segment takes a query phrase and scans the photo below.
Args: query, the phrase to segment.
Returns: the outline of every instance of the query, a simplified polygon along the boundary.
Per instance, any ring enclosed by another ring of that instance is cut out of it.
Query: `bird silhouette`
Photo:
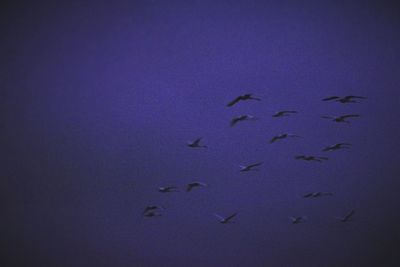
[[[315,198],[325,196],[332,196],[333,194],[329,192],[313,192],[311,193],[306,194],[302,197],[307,198]]]
[[[344,216],[342,217],[336,218],[338,219],[342,222],[346,222],[350,221],[351,217],[353,217],[355,213],[355,210],[352,210]]]
[[[347,96],[342,97],[336,96],[332,96],[322,99],[322,101],[331,101],[333,100],[337,102],[344,103],[342,104],[349,103],[359,103],[354,99],[366,99],[366,97],[360,96],[349,95]]]
[[[227,107],[231,107],[241,101],[250,100],[255,100],[259,101],[262,99],[255,97],[253,97],[252,94],[243,94],[245,95],[241,95],[237,97],[233,100],[227,104]]]
[[[350,146],[352,145],[349,143],[339,143],[325,147],[322,151],[326,152],[329,151],[333,151],[341,149],[349,149],[349,145]]]
[[[166,187],[159,187],[158,191],[163,193],[174,192],[178,192],[178,191],[177,187],[172,186],[168,186]]]
[[[310,156],[302,155],[298,155],[294,157],[296,158],[294,159],[300,160],[311,161],[322,162],[324,160],[328,160],[328,158],[326,157],[322,157]]]
[[[231,221],[237,214],[238,213],[234,213],[228,216],[229,217],[224,217],[217,214],[213,214],[216,216],[220,223],[224,224],[231,223],[233,222]]]
[[[200,143],[202,139],[202,137],[200,137],[193,141],[189,141],[187,144],[188,147],[195,148],[207,148],[207,146],[205,145],[201,145]]]
[[[194,188],[197,187],[204,187],[208,186],[207,184],[200,182],[193,182],[188,184],[187,183],[187,187],[186,191],[189,192]]]
[[[291,219],[292,224],[297,224],[302,222],[308,218],[305,216],[298,216],[296,217],[289,217],[290,221]]]
[[[289,137],[300,137],[300,136],[293,134],[285,133],[281,133],[283,134],[280,134],[276,136],[273,137],[269,142],[270,144],[275,142],[279,140],[285,139]]]
[[[280,111],[276,112],[273,116],[272,114],[272,117],[280,117],[289,116],[291,114],[299,113],[296,111],[290,111],[284,110],[286,111]]]
[[[230,125],[231,127],[235,126],[238,122],[249,120],[255,120],[256,118],[254,116],[250,115],[242,115],[235,117],[231,119]]]
[[[148,206],[144,209],[143,214],[145,214],[151,211],[154,211],[160,209],[165,209],[161,206],[152,205]]]
[[[238,166],[240,167],[240,172],[247,172],[247,171],[258,170],[253,168],[260,166],[261,164],[262,166],[262,162],[258,162],[258,163],[247,165],[242,165]]]
[[[344,115],[335,117],[333,116],[321,116],[321,118],[328,119],[332,120],[332,121],[336,122],[351,123],[345,119],[349,118],[358,117],[360,117],[360,115],[356,114],[351,114],[349,115]]]

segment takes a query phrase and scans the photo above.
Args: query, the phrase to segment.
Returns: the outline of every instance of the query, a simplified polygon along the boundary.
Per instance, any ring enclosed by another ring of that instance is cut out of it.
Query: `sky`
[[[2,219],[0,225],[2,248],[8,266],[131,266],[135,267],[182,266],[200,267],[217,266],[398,266],[400,204],[399,108],[400,100],[400,6],[393,1],[210,1],[142,1],[17,1],[1,4],[0,81],[0,133]],[[356,103],[345,104],[320,100],[331,95],[358,95],[368,97]],[[359,113],[359,118],[350,118],[351,123],[336,123],[320,117]],[[142,215],[147,205],[163,205],[162,216],[149,218]],[[232,107],[225,105],[238,96],[248,93],[258,96],[262,101],[243,101]],[[258,120],[241,122],[234,127],[229,126],[230,119],[241,114],[252,114]],[[330,157],[323,163],[294,160],[300,154]],[[351,148],[332,152],[321,152],[324,147],[341,142],[352,143]],[[239,165],[263,162],[258,171],[239,173]],[[229,215],[236,212],[234,223],[220,224],[213,214]],[[333,196],[310,199],[302,198],[304,194],[317,191],[332,192]],[[190,149],[186,143],[200,137],[208,149]],[[302,136],[268,143],[272,137],[285,132]],[[278,110],[297,110],[297,114],[281,118],[271,117]],[[207,187],[185,191],[186,184],[195,181],[207,183]],[[350,221],[343,223],[336,219],[352,210],[357,211]],[[160,186],[177,186],[180,192],[158,193]],[[306,216],[307,220],[298,224],[291,224],[290,216]]]

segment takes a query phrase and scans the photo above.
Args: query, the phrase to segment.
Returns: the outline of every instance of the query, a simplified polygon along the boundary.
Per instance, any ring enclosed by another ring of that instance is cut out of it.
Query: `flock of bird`
[[[353,103],[357,103],[361,100],[367,98],[362,96],[349,95],[347,96],[330,96],[321,100],[324,101],[334,101],[342,104]],[[166,209],[162,206],[154,205],[150,205],[144,208],[143,215],[149,217],[162,216],[162,210]],[[232,107],[242,101],[261,101],[261,98],[256,97],[251,94],[245,94],[237,97],[226,105],[228,107]],[[334,116],[323,116],[320,118],[329,119],[338,123],[351,123],[346,119],[351,118],[361,117],[357,114],[344,114],[346,115]],[[311,155],[296,155],[294,159],[299,160],[319,162],[320,163],[329,159],[327,157],[323,157]],[[350,143],[336,143],[322,149],[323,152],[327,152],[342,149],[349,149],[351,145]],[[257,118],[251,115],[240,115],[231,119],[230,126],[233,127],[240,122],[251,120],[257,120]],[[264,162],[258,162],[247,165],[239,165],[239,172],[256,171]],[[271,144],[283,139],[290,138],[297,138],[302,137],[295,134],[287,133],[282,133],[271,138],[269,142]],[[233,219],[237,216],[237,212],[236,212],[224,217],[218,214],[214,214],[217,219],[221,224],[225,224],[233,222]],[[202,143],[202,138],[200,137],[186,144],[188,148],[196,149],[207,148],[207,146]],[[324,196],[331,196],[334,194],[330,192],[310,192],[302,196],[305,198],[316,198]],[[290,116],[299,112],[292,110],[282,110],[273,114],[272,117],[276,118]],[[206,183],[195,181],[186,185],[186,191],[189,192],[196,188],[209,186]],[[175,186],[158,187],[158,190],[161,193],[179,192],[179,189]],[[336,217],[340,222],[349,222],[355,213],[355,210],[351,210],[342,217]],[[289,217],[290,221],[294,224],[300,223],[306,220],[307,216],[297,216],[295,217]]]

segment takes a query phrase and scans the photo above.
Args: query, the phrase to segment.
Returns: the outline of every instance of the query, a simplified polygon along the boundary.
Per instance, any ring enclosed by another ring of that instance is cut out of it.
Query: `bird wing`
[[[299,155],[294,157],[296,158],[294,159],[305,159],[305,156],[303,155]]]
[[[309,193],[303,196],[305,198],[311,197],[313,194],[313,193]]]
[[[220,220],[221,221],[225,220],[225,218],[215,213],[214,212],[214,216]]]
[[[202,137],[199,138],[194,141],[193,140],[193,145],[199,145],[201,140],[202,140]]]
[[[262,162],[260,162],[246,166],[249,168],[250,168],[256,167],[262,165]]]
[[[235,217],[237,214],[238,213],[233,213],[233,214],[225,218],[225,221],[228,221]]]
[[[193,186],[192,184],[188,184],[187,187],[186,191],[189,192],[192,190]]]
[[[273,143],[279,139],[279,138],[280,137],[276,136],[272,138],[269,143]]]
[[[237,97],[226,105],[229,107],[230,107],[234,105],[240,101],[241,99],[242,101],[242,96],[239,96]]]
[[[283,110],[285,111],[279,111],[284,114],[285,113],[297,113],[297,111]]]
[[[236,123],[240,121],[242,119],[240,117],[236,117],[232,119],[230,123],[230,126],[233,127]]]
[[[360,96],[348,95],[350,96],[346,96],[343,98],[348,99],[355,98],[362,99],[366,99],[366,97]]]
[[[332,96],[322,99],[322,101],[328,101],[336,99],[337,99],[341,98],[337,96]]]
[[[355,214],[355,210],[351,210],[344,218],[344,220],[347,220],[351,218],[349,217],[351,217]]]
[[[360,115],[356,114],[350,114],[348,115],[347,115],[339,116],[344,119],[346,118],[355,117],[360,117]]]

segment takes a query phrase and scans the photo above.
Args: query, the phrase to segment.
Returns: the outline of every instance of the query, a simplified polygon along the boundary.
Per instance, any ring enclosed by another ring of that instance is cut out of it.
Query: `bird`
[[[289,218],[292,222],[292,224],[297,224],[302,222],[308,218],[305,216],[299,216],[297,217],[289,217]]]
[[[195,148],[207,148],[207,146],[205,145],[201,145],[200,143],[202,139],[202,137],[200,137],[193,141],[189,141],[187,144],[188,147]]]
[[[350,146],[352,145],[349,143],[336,143],[338,144],[334,144],[326,147],[321,151],[327,152],[328,151],[332,151],[342,149],[342,148],[349,149],[349,145]]]
[[[262,165],[262,162],[257,162],[259,163],[256,163],[248,165],[242,165],[238,166],[240,167],[240,172],[244,172],[254,170],[258,170],[256,169],[252,169],[261,165]]]
[[[144,216],[149,217],[162,216],[162,214],[154,212],[155,211],[150,211],[146,213],[145,212]]]
[[[276,142],[278,140],[284,139],[290,137],[300,137],[300,136],[293,134],[285,133],[281,133],[283,134],[280,134],[276,136],[273,137],[269,142],[270,144]]]
[[[338,219],[342,222],[348,222],[355,213],[355,210],[352,210],[343,217],[336,218]]]
[[[303,196],[305,198],[315,198],[323,196],[332,196],[333,194],[329,192],[314,192],[312,193],[308,193]]]
[[[231,220],[238,214],[236,213],[234,213],[232,214],[227,217],[223,217],[217,214],[214,214],[217,218],[221,224],[233,223],[232,222]]]
[[[328,160],[328,158],[326,157],[322,157],[310,156],[302,155],[298,155],[294,157],[296,158],[295,159],[299,160],[312,161],[322,162],[324,160]]]
[[[161,206],[152,205],[148,206],[144,209],[143,214],[145,214],[151,211],[152,211],[160,209],[165,209]]]
[[[321,118],[330,119],[333,121],[338,122],[351,123],[345,119],[355,117],[360,117],[360,115],[356,114],[350,114],[348,115],[344,115],[335,117],[333,116],[321,116]]]
[[[204,187],[208,186],[207,184],[200,182],[192,182],[188,184],[187,183],[187,187],[186,191],[189,192],[195,187],[200,187],[200,186]]]
[[[321,100],[324,101],[331,101],[333,100],[337,102],[344,103],[342,104],[349,103],[359,103],[354,99],[366,99],[366,97],[360,96],[349,95],[347,96],[341,97],[337,96],[333,96],[327,97]]]
[[[174,192],[178,192],[177,188],[173,186],[169,186],[165,187],[159,187],[158,191],[163,193]]]
[[[255,100],[259,101],[262,99],[255,97],[254,98],[252,94],[243,94],[245,95],[241,95],[237,97],[233,100],[227,104],[227,107],[231,107],[241,101],[250,100]]]
[[[280,117],[289,116],[291,114],[299,113],[296,111],[290,111],[284,110],[286,111],[280,111],[276,112],[273,116],[272,114],[272,117]]]
[[[243,121],[250,120],[254,120],[255,118],[254,116],[250,115],[239,115],[239,116],[232,118],[232,119],[230,123],[231,128],[232,127],[236,125],[238,122]]]

